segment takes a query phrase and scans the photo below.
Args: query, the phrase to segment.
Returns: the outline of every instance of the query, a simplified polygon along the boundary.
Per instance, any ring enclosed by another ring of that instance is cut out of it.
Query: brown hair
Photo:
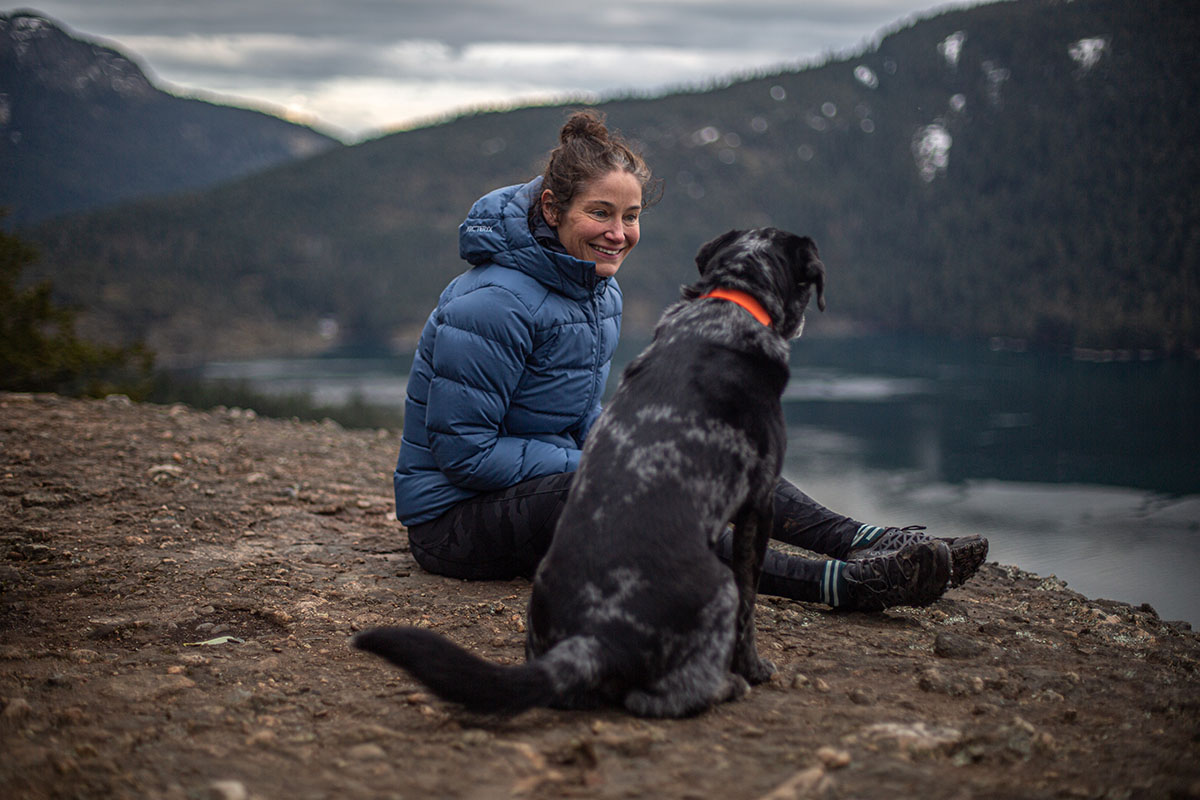
[[[547,189],[553,193],[553,208],[560,214],[568,207],[576,194],[584,184],[617,169],[626,171],[638,180],[642,188],[642,206],[644,210],[661,196],[661,190],[644,159],[632,150],[622,137],[606,128],[604,113],[589,109],[573,113],[561,129],[559,137],[560,143],[550,154],[548,163],[543,175],[543,191]]]

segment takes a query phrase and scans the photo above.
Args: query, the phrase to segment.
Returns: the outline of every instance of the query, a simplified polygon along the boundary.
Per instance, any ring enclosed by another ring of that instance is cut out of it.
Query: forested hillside
[[[67,213],[89,210],[144,196],[166,194],[215,185],[292,159],[307,157],[340,145],[332,137],[265,113],[176,96],[159,89],[138,64],[108,46],[73,36],[53,21],[32,12],[0,13],[0,206],[9,208],[11,222],[28,223]]]
[[[946,13],[891,32],[863,53],[815,66],[662,97],[617,99],[601,104],[611,123],[637,142],[665,184],[664,200],[644,217],[642,242],[621,271],[629,330],[644,331],[693,273],[692,257],[700,243],[731,227],[773,224],[814,236],[829,267],[829,317],[875,327],[961,336],[1009,336],[1053,346],[1138,347],[1177,352],[1200,348],[1200,199],[1200,157],[1194,144],[1199,64],[1200,18],[1189,3],[1019,0]],[[28,232],[43,248],[42,268],[67,299],[88,305],[90,330],[146,338],[157,351],[190,357],[317,350],[334,345],[385,346],[409,343],[446,281],[463,268],[457,256],[457,227],[474,198],[493,187],[537,175],[568,107],[546,107],[475,115],[345,148],[206,192],[66,220]]]

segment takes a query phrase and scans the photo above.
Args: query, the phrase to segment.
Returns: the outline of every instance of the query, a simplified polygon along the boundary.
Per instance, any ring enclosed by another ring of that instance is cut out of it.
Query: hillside
[[[743,699],[694,718],[674,721],[637,720],[617,711],[532,711],[509,721],[463,714],[431,698],[403,674],[347,646],[348,635],[371,625],[408,622],[440,631],[496,662],[520,662],[528,581],[465,583],[424,573],[412,560],[402,528],[392,518],[389,476],[399,439],[395,431],[343,431],[332,425],[260,419],[241,411],[198,412],[183,408],[0,393],[0,753],[0,796],[30,800],[67,797],[248,798],[738,798],[765,800],[872,797],[1009,800],[1200,797],[1200,761],[1197,757],[1200,638],[1183,623],[1164,622],[1149,608],[1084,597],[1057,580],[993,563],[931,607],[870,614],[833,612],[822,606],[763,597],[757,608],[758,643],[779,667],[778,676]]]
[[[340,146],[336,139],[260,112],[174,96],[157,88],[135,61],[109,47],[73,36],[57,23],[29,10],[0,15],[0,207],[11,208],[10,223],[27,224],[54,216],[98,208],[133,199],[207,187],[290,160],[307,157]]]
[[[857,57],[662,97],[613,99],[601,105],[611,124],[636,141],[666,184],[665,198],[644,217],[642,242],[620,273],[627,304],[626,331],[644,332],[691,274],[698,244],[731,227],[772,224],[813,235],[829,268],[829,315],[812,320],[814,334],[832,322],[954,336],[1005,336],[1048,346],[1124,347],[1183,353],[1200,347],[1200,153],[1194,146],[1194,109],[1200,106],[1200,15],[1172,0],[1132,4],[1119,0],[1019,0],[948,12],[893,31]],[[458,271],[457,228],[472,200],[489,189],[537,175],[567,108],[545,107],[470,116],[341,149],[202,193],[59,221],[30,231],[44,251],[43,275],[53,278],[64,298],[90,306],[89,330],[108,336],[144,336],[159,353],[189,358],[321,350],[332,345],[377,347],[408,344],[442,287]],[[331,342],[316,335],[332,319],[340,334]]]

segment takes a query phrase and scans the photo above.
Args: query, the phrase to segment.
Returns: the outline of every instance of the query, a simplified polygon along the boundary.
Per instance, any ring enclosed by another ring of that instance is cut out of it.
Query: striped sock
[[[832,607],[837,607],[843,604],[847,598],[847,584],[844,573],[846,562],[834,559],[826,561],[822,576],[820,594],[821,602]]]
[[[850,546],[850,550],[859,549],[868,546],[881,536],[887,529],[886,527],[867,525],[865,524],[860,526],[853,539]]]

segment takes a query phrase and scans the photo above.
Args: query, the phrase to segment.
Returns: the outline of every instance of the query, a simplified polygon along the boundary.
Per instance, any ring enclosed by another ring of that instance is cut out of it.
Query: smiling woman
[[[561,132],[561,144],[552,154],[544,176],[538,209],[548,225],[556,230],[558,240],[569,256],[596,263],[596,274],[603,278],[612,278],[640,238],[640,214],[649,203],[650,169],[624,143],[611,139],[600,117],[590,113],[580,113],[573,116]]]
[[[548,544],[551,526],[535,525],[495,553],[488,538],[497,527],[485,522],[467,526],[454,537],[459,550],[451,558],[424,535],[441,538],[444,525],[428,526],[438,520],[466,526],[462,512],[472,500],[528,481],[571,474],[577,465],[584,436],[597,418],[619,332],[623,296],[614,276],[639,239],[641,212],[655,200],[657,186],[646,163],[592,111],[576,112],[564,125],[543,175],[525,184],[498,189],[479,199],[460,228],[459,252],[474,268],[459,276],[445,290],[422,332],[409,381],[404,433],[395,478],[398,517],[407,524],[421,563],[434,571],[482,577],[528,572]]]

